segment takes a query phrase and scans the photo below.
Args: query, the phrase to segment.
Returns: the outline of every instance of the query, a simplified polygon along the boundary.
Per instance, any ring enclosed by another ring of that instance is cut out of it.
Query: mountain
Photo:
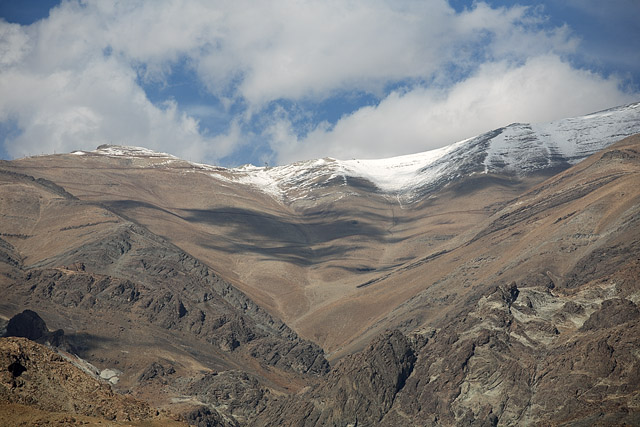
[[[291,203],[313,192],[316,187],[329,184],[334,180],[345,185],[356,185],[364,180],[381,192],[396,196],[404,202],[417,201],[430,192],[456,179],[476,174],[506,174],[520,176],[542,173],[548,174],[565,169],[620,139],[640,132],[640,102],[580,117],[541,124],[514,124],[439,149],[417,154],[377,160],[352,160],[342,161],[330,158],[305,162],[274,168],[259,168],[250,166],[225,171],[219,177],[254,187]],[[214,174],[220,171],[213,169]]]
[[[640,103],[547,124],[515,124],[430,152],[384,160],[317,160],[270,168],[243,167],[231,169],[196,164],[141,148],[103,145],[96,150],[21,159],[0,163],[0,278],[5,299],[0,304],[0,314],[8,318],[27,308],[37,312],[52,328],[62,329],[69,349],[101,370],[116,371],[113,387],[201,423],[268,425],[405,425],[597,423],[637,423],[637,316],[639,264],[640,138],[630,135],[640,132]]]
[[[640,272],[640,190],[640,135],[620,142],[538,185],[502,208],[464,245],[397,274],[401,276],[395,283],[421,280],[428,283],[424,290],[398,307],[385,319],[385,325],[397,327],[396,331],[376,336],[364,351],[341,359],[323,383],[302,393],[276,401],[258,417],[257,426],[280,422],[289,425],[574,425],[634,425],[640,422],[640,408],[637,403],[640,363],[636,350],[640,342],[639,282]],[[446,275],[430,274],[434,269],[441,270],[449,265]],[[370,286],[386,286],[384,281]]]
[[[252,187],[288,204],[313,196],[313,190],[333,184],[348,186],[374,186],[376,191],[395,196],[407,202],[416,201],[432,190],[440,188],[450,181],[475,174],[507,174],[521,176],[542,173],[548,174],[565,169],[616,141],[639,132],[640,102],[580,117],[539,124],[514,124],[432,151],[386,159],[368,160],[340,160],[329,158],[301,162],[279,167],[256,167],[251,165],[230,169],[190,163],[193,168],[210,172],[211,176],[220,180]],[[130,159],[140,167],[185,167],[184,161],[165,153],[159,153],[139,147],[129,147],[104,145],[92,152],[76,151],[72,155],[87,156],[96,155]]]

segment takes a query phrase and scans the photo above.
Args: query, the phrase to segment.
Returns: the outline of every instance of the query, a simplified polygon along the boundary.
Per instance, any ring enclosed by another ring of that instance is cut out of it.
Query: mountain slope
[[[354,161],[320,160],[274,168],[252,168],[227,169],[187,163],[168,155],[135,148],[103,147],[95,151],[24,159],[8,163],[9,168],[58,183],[80,200],[99,202],[122,217],[135,221],[201,260],[270,313],[337,356],[351,350],[340,350],[360,338],[366,329],[386,316],[390,310],[429,286],[418,279],[390,284],[391,291],[364,285],[396,279],[395,270],[412,269],[412,265],[456,248],[471,239],[475,229],[509,201],[549,176],[623,136],[640,130],[640,103],[591,115],[542,125],[512,125],[433,152],[387,160]],[[439,264],[430,263],[432,275],[438,276]]]
[[[118,371],[116,388],[200,420],[224,419],[230,425],[381,423],[387,425],[420,424],[617,423],[637,421],[637,330],[639,293],[640,139],[637,135],[611,145],[619,135],[633,132],[640,122],[639,103],[580,118],[544,125],[512,125],[431,153],[379,161],[321,160],[276,168],[227,169],[195,164],[140,148],[104,146],[95,151],[23,159],[0,163],[0,283],[6,298],[0,301],[0,314],[9,317],[27,307],[38,311],[51,327],[62,328],[77,353],[101,369]]]
[[[394,195],[405,203],[417,201],[430,191],[441,187],[450,181],[476,173],[528,175],[538,172],[554,173],[576,163],[624,137],[640,132],[640,102],[580,117],[539,124],[513,124],[433,151],[381,160],[346,160],[324,159],[273,168],[241,168],[231,171],[231,180],[251,184],[290,203],[299,199],[301,190],[308,192],[316,186],[340,179],[346,184],[349,179],[367,180],[380,191]]]
[[[277,400],[257,418],[256,425],[279,423],[287,425],[545,425],[634,425],[640,422],[638,395],[640,360],[636,350],[640,344],[640,282],[640,226],[640,135],[621,142],[539,185],[503,208],[464,246],[441,256],[458,265],[441,278],[429,276],[433,259],[399,273],[405,282],[421,280],[433,283],[426,290],[398,308],[383,322],[384,328],[397,327],[395,331],[378,335],[380,328],[369,336],[376,336],[362,353],[344,357],[321,383],[303,393]],[[397,286],[383,280],[372,287]]]
[[[307,161],[272,168],[247,165],[239,168],[230,169],[190,163],[193,167],[210,172],[214,178],[242,185],[251,186],[289,204],[312,195],[314,189],[334,183],[357,186],[363,181],[367,181],[379,191],[394,195],[406,202],[416,201],[430,190],[440,187],[454,179],[477,173],[513,174],[520,176],[541,172],[552,173],[577,163],[590,155],[627,136],[640,132],[640,102],[599,112],[580,117],[539,124],[523,124],[517,123],[438,149],[422,153],[378,160],[340,160],[329,158]],[[184,162],[173,156],[136,147],[103,146],[92,152],[75,151],[74,155],[98,155],[130,159],[131,164],[145,167],[142,159],[153,160],[152,167],[184,166]]]
[[[63,328],[71,351],[88,360],[102,370],[109,369],[118,373],[114,381],[120,391],[134,390],[157,405],[168,405],[182,394],[180,390],[186,380],[196,380],[206,373],[233,370],[242,370],[277,392],[296,388],[301,377],[322,375],[329,368],[322,351],[315,345],[301,339],[282,322],[274,318],[196,259],[145,229],[94,203],[79,200],[49,181],[14,172],[1,171],[0,176],[0,215],[3,221],[0,248],[1,283],[4,296],[0,304],[0,312],[7,318],[27,307],[36,310],[54,329]],[[176,374],[164,379],[166,386],[161,393],[151,379],[159,375],[148,373],[157,363]],[[234,380],[218,377],[216,384]]]

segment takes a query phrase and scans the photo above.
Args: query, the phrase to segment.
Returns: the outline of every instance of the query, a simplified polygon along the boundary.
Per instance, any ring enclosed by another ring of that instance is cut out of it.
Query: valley
[[[448,425],[579,424],[637,422],[640,418],[637,345],[640,262],[640,137],[640,103],[577,118],[539,125],[514,124],[433,152],[385,160],[317,160],[270,168],[245,167],[230,169],[198,164],[136,147],[103,146],[91,151],[24,158],[0,163],[0,271],[4,298],[0,312],[7,320],[27,307],[37,312],[52,329],[64,329],[68,350],[101,369],[116,369],[121,373],[115,389],[177,414],[204,407],[220,425]]]

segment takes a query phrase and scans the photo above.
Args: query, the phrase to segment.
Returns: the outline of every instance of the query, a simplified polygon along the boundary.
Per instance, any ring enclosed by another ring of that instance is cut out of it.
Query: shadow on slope
[[[196,209],[186,209],[184,219],[190,222],[195,222],[218,227],[227,227],[233,229],[227,235],[232,237],[223,244],[216,244],[210,240],[200,242],[201,246],[230,253],[249,252],[304,266],[312,265],[321,261],[341,257],[358,248],[353,242],[343,243],[338,241],[354,237],[359,237],[383,243],[393,243],[397,239],[391,239],[385,225],[393,221],[393,218],[373,213],[361,212],[333,212],[328,219],[326,214],[319,213],[297,218],[288,218],[250,210],[232,207],[206,210]],[[336,243],[329,246],[317,247],[331,242]],[[381,226],[373,225],[377,221]]]

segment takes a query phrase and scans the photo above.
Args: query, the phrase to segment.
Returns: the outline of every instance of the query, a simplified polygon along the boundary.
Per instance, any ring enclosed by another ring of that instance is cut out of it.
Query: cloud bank
[[[11,157],[94,148],[103,143],[139,145],[212,164],[233,158],[280,163],[316,157],[365,158],[392,156],[436,148],[515,121],[542,121],[585,113],[637,100],[638,94],[622,89],[623,78],[614,75],[604,76],[571,64],[580,41],[567,26],[550,26],[542,9],[520,6],[493,8],[481,1],[458,13],[445,1],[343,1],[287,0],[274,2],[144,1],[65,1],[45,19],[26,26],[0,21],[0,122],[18,129],[5,137],[4,148]],[[364,94],[368,102],[354,103],[335,120],[325,120],[321,109]],[[167,89],[176,83],[188,86],[198,99]],[[202,99],[216,102],[214,111]]]
[[[322,124],[300,139],[285,119],[272,125],[272,139],[282,162],[287,163],[303,157],[321,157],[328,151],[340,159],[392,157],[398,154],[398,146],[402,147],[403,153],[413,153],[440,147],[444,142],[452,143],[515,122],[546,122],[560,117],[597,111],[603,107],[632,102],[633,97],[618,91],[619,80],[613,78],[605,79],[589,71],[575,70],[555,56],[542,56],[532,58],[522,65],[513,66],[505,62],[483,64],[473,76],[446,89],[436,89],[420,87],[407,92],[392,92],[377,105],[363,108],[341,119],[333,126]]]

